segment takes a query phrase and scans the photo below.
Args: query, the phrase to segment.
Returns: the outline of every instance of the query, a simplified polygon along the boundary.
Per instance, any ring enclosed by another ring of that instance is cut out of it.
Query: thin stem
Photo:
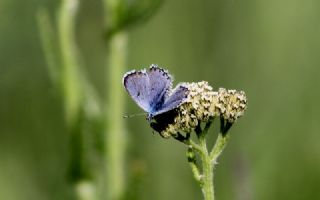
[[[52,84],[56,87],[61,86],[57,84],[59,83],[60,85],[59,75],[60,71],[59,70],[60,62],[59,58],[57,54],[58,50],[56,44],[55,38],[54,31],[51,21],[50,22],[48,11],[44,9],[40,9],[37,14],[38,25],[42,46],[44,51],[45,61],[46,59],[49,74]]]
[[[207,134],[208,131],[212,124],[213,120],[213,118],[209,120],[206,124],[203,130],[203,134]]]
[[[190,166],[194,176],[195,180],[201,184],[201,179],[202,175],[201,175],[198,167],[196,162],[196,158],[192,146],[190,146],[188,147],[187,156],[188,162]]]
[[[203,151],[202,147],[193,141],[190,137],[190,133],[187,133],[186,136],[181,135],[183,134],[178,133],[174,136],[174,140],[175,139],[180,142],[185,143],[183,144],[190,146],[188,147],[193,149],[200,154],[205,154],[205,151]]]
[[[191,140],[190,139],[188,144],[192,146],[192,148],[198,152],[199,154],[204,155],[206,154],[206,150],[204,149],[203,148],[203,147]]]
[[[227,134],[219,133],[218,137],[214,146],[210,154],[210,158],[211,162],[216,163],[216,162],[218,158],[221,154],[223,150],[226,146],[228,141],[229,141],[230,137],[229,135],[231,134]]]

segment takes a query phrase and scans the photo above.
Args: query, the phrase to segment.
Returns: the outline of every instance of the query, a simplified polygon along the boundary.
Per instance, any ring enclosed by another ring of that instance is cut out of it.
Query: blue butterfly
[[[123,78],[123,83],[125,88],[131,97],[137,104],[141,108],[148,113],[147,119],[150,121],[156,116],[172,110],[176,108],[180,105],[186,100],[188,91],[187,87],[183,84],[176,85],[176,89],[172,90],[172,83],[173,79],[171,75],[165,70],[161,68],[156,65],[152,64],[149,69],[145,69],[138,71],[134,70],[126,73]]]

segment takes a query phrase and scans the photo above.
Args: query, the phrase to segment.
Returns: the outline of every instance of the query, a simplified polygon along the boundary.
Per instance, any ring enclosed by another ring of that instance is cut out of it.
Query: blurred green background
[[[129,30],[129,58],[127,70],[144,68],[154,62],[168,69],[175,77],[175,84],[181,81],[195,81],[206,80],[216,89],[220,87],[232,88],[246,91],[249,103],[245,116],[238,121],[231,130],[232,137],[216,168],[215,183],[216,196],[218,200],[320,199],[320,139],[319,130],[320,116],[319,93],[320,55],[320,0],[277,0],[263,1],[245,0],[241,1],[231,0],[166,0],[150,20]],[[38,8],[45,7],[54,13],[59,5],[59,1],[49,0],[0,0],[0,7],[0,198],[5,200],[66,199],[71,191],[65,176],[69,159],[68,140],[62,105],[49,79],[37,24],[36,15]],[[171,200],[170,199],[201,199],[201,192],[193,178],[185,157],[186,147],[172,139],[166,140],[153,133],[146,121],[140,117],[125,120],[128,133],[127,164],[136,163],[143,166],[143,175],[138,195],[139,199]],[[81,59],[86,65],[86,72],[100,95],[104,96],[106,51],[105,42],[102,36],[103,24],[101,4],[100,0],[82,1],[77,22],[77,40],[81,50]],[[125,114],[142,112],[126,94],[125,99],[127,105]]]

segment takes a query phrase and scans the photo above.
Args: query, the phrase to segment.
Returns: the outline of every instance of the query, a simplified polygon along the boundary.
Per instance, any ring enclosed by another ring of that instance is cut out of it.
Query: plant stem
[[[86,158],[84,157],[83,142],[84,142],[81,128],[82,122],[80,110],[82,109],[84,93],[83,87],[85,80],[82,76],[81,71],[78,53],[79,51],[76,41],[76,35],[75,31],[76,21],[76,16],[78,12],[79,0],[62,0],[58,17],[58,35],[61,54],[62,67],[61,74],[61,81],[62,95],[64,99],[65,109],[67,124],[72,135],[71,138],[72,148],[71,153],[73,158],[71,159],[72,181],[76,199],[83,200],[93,200],[97,199],[96,184],[86,176],[88,169],[85,168]]]
[[[226,147],[227,143],[228,142],[230,137],[229,134],[225,134],[219,133],[218,137],[212,150],[210,154],[210,158],[211,162],[216,163],[216,162],[218,158],[221,154],[224,148]]]
[[[127,64],[128,42],[128,36],[126,30],[124,29],[113,33],[112,36],[107,36],[108,48],[108,56],[107,73],[108,85],[106,93],[107,93],[108,97],[106,104],[106,127],[105,139],[106,151],[105,155],[106,169],[106,192],[108,200],[118,200],[122,198],[125,192],[125,177],[124,173],[126,142],[126,138],[123,118],[124,108],[124,94],[121,82]],[[122,0],[104,0],[104,7],[106,15],[105,18],[107,32],[114,29],[119,26],[121,15],[121,11],[124,7],[126,2]]]
[[[201,154],[205,155],[206,153],[206,152],[203,148],[203,147],[191,140],[190,140],[188,144],[190,144],[194,150],[200,154]]]
[[[194,177],[200,184],[204,198],[204,200],[214,200],[214,184],[213,180],[214,176],[214,166],[219,156],[222,152],[226,145],[230,137],[227,132],[219,133],[217,138],[215,144],[210,153],[208,151],[206,141],[206,135],[213,121],[209,121],[203,130],[200,126],[196,129],[196,131],[199,141],[199,145],[190,139],[184,144],[189,145],[187,155],[188,161],[194,175]],[[202,174],[199,173],[199,169],[196,163],[194,152],[198,153],[202,163]]]
[[[200,173],[196,162],[196,158],[195,156],[193,147],[190,145],[188,148],[187,154],[187,158],[192,171],[195,179],[197,182],[201,184],[201,179],[202,175]]]
[[[199,138],[199,142],[203,152],[205,153],[203,154],[199,154],[200,157],[202,162],[202,180],[201,184],[202,190],[204,197],[205,200],[214,200],[214,194],[213,175],[213,162],[211,162],[208,152],[207,148],[206,141],[205,137],[200,136],[202,137]]]
[[[107,125],[105,142],[106,146],[106,156],[107,188],[107,199],[112,200],[116,200],[120,199],[124,192],[125,188],[124,183],[124,167],[126,139],[123,118],[124,109],[123,94],[123,89],[120,81],[121,81],[126,65],[127,57],[127,32],[118,32],[111,37],[109,41],[108,69],[107,74],[109,80],[107,89],[108,97],[106,112],[107,116]]]
[[[59,36],[62,59],[62,82],[63,98],[64,96],[66,118],[69,125],[74,124],[79,113],[81,101],[80,82],[81,84],[80,76],[79,61],[78,63],[77,54],[78,50],[76,45],[75,34],[75,19],[78,9],[79,0],[63,0],[59,12],[59,17],[58,24]]]
[[[44,51],[44,54],[49,74],[52,83],[55,88],[56,86],[59,90],[58,85],[60,88],[60,83],[59,74],[60,64],[57,53],[58,51],[56,44],[56,42],[54,36],[54,30],[51,21],[50,22],[48,11],[42,8],[38,11],[37,15],[38,25],[42,47]]]

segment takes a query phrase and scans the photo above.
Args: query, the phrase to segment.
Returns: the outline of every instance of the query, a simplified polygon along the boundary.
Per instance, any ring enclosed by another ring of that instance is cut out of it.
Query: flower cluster
[[[202,122],[207,122],[215,117],[221,117],[230,123],[234,123],[238,118],[242,116],[246,108],[247,102],[244,91],[228,90],[221,88],[217,91],[213,91],[213,89],[207,82],[203,81],[202,82],[192,83],[187,83],[185,84],[188,89],[188,95],[185,101],[176,109],[168,113],[161,115],[154,119],[155,121],[151,125],[155,130],[159,132],[161,136],[167,138],[180,132],[190,133]]]
[[[245,93],[242,91],[231,90],[227,90],[223,88],[219,88],[218,92],[219,100],[219,105],[218,103],[220,114],[221,116],[230,123],[233,123],[239,118],[243,115],[247,105],[247,101]]]

